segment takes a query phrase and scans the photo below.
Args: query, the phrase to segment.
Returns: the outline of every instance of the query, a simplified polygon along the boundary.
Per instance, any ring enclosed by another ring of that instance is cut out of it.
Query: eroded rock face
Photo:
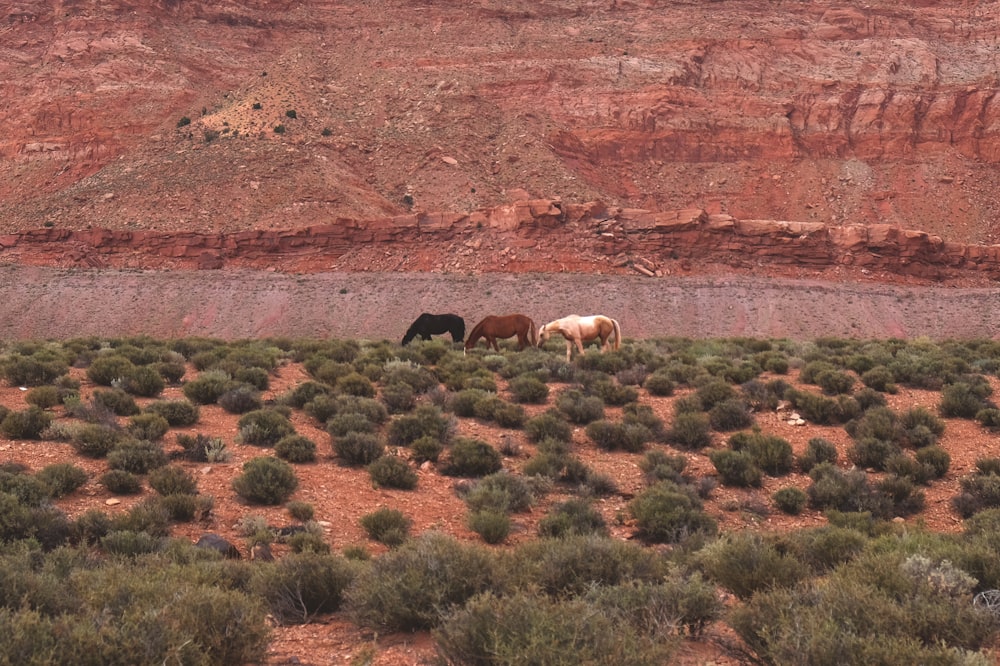
[[[933,234],[886,225],[832,226],[807,222],[739,219],[698,209],[655,211],[609,207],[601,203],[569,204],[556,200],[526,200],[514,204],[462,214],[442,213],[359,220],[340,219],[338,223],[278,231],[260,230],[232,233],[169,233],[149,231],[39,229],[0,237],[0,261],[83,267],[142,267],[211,270],[230,266],[305,272],[336,270],[361,271],[452,269],[476,273],[494,271],[641,273],[656,277],[662,264],[679,261],[710,261],[758,268],[764,273],[777,267],[806,268],[844,266],[894,275],[939,280],[972,274],[991,280],[1000,279],[1000,245],[978,245],[946,242]],[[412,248],[421,248],[422,260],[406,264]]]
[[[8,232],[43,227],[234,233],[249,229],[290,229],[419,213],[497,208],[520,195],[652,210],[696,209],[740,219],[798,220],[835,226],[883,224],[925,231],[953,242],[991,244],[1000,212],[1000,108],[996,59],[1000,14],[994,7],[917,2],[707,3],[534,2],[424,3],[401,2],[117,0],[112,2],[17,0],[0,9],[0,215]]]

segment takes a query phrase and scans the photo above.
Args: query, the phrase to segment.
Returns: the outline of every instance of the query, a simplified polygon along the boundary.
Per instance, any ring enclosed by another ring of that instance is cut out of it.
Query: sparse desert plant
[[[604,418],[604,401],[599,397],[585,394],[577,389],[567,389],[556,398],[556,407],[573,423],[583,425]]]
[[[636,521],[640,537],[647,541],[655,543],[679,543],[694,535],[713,536],[717,530],[716,522],[702,510],[702,503],[694,493],[675,483],[665,480],[647,488],[635,497],[628,505],[628,511]]]
[[[455,439],[448,453],[447,463],[442,472],[451,476],[463,476],[470,477],[483,476],[499,471],[502,466],[502,460],[498,451],[489,444],[481,440],[461,437]]]
[[[35,405],[31,405],[23,411],[9,411],[0,422],[0,433],[10,439],[40,439],[42,432],[53,422],[53,415]]]
[[[170,426],[167,420],[163,417],[154,413],[143,413],[131,416],[126,431],[133,437],[140,440],[155,441],[161,439],[168,431]]]
[[[511,522],[507,513],[491,509],[484,509],[471,512],[468,517],[467,523],[470,530],[480,535],[487,544],[500,544],[510,534]]]
[[[574,498],[556,505],[539,523],[539,534],[544,537],[559,537],[594,534],[600,536],[605,536],[609,533],[606,524],[601,514],[593,506],[587,499]]]
[[[131,440],[123,441],[110,450],[107,455],[107,462],[110,469],[127,471],[136,474],[146,474],[153,470],[168,464],[168,458],[160,444],[147,440]]]
[[[383,507],[361,517],[360,524],[370,538],[391,547],[397,547],[403,544],[409,536],[409,531],[413,521],[407,517],[399,510]]]
[[[148,479],[150,486],[161,495],[187,494],[192,495],[197,494],[197,483],[193,476],[185,469],[176,465],[168,465],[156,469],[151,472]]]
[[[68,495],[86,483],[88,475],[85,470],[71,463],[54,463],[44,467],[35,474],[35,478],[43,483],[49,488],[50,494],[53,498],[59,498]]]
[[[276,456],[291,463],[308,463],[315,462],[317,449],[316,444],[310,439],[302,435],[291,434],[283,437],[276,442],[274,449]]]
[[[837,451],[836,447],[832,442],[820,437],[813,437],[807,443],[804,453],[798,457],[797,462],[801,471],[808,474],[812,468],[821,463],[826,462],[834,463],[837,459]]]
[[[125,495],[138,494],[142,489],[142,485],[140,477],[133,473],[125,470],[116,469],[112,469],[101,476],[98,482],[102,485],[110,492],[114,494]]]
[[[348,464],[357,466],[368,465],[385,454],[385,446],[377,435],[371,433],[355,432],[350,432],[342,436],[334,438],[333,447],[335,454]]]
[[[527,420],[524,427],[525,433],[529,440],[537,443],[549,439],[569,442],[572,436],[572,428],[565,418],[558,412],[549,410]]]
[[[695,450],[703,448],[711,444],[710,422],[708,414],[700,412],[683,412],[675,415],[673,422],[666,435],[667,441],[681,448],[688,450]]]
[[[227,390],[219,396],[216,402],[220,406],[226,411],[233,414],[244,414],[252,411],[261,409],[263,405],[259,392],[257,388],[248,384],[238,384]]]
[[[540,404],[545,402],[549,393],[549,388],[542,380],[535,376],[528,374],[524,374],[510,380],[509,386],[515,402],[522,403]]]
[[[185,427],[193,425],[197,422],[200,416],[200,411],[197,405],[187,400],[159,400],[149,404],[144,408],[145,412],[159,415],[165,418],[171,427]]]
[[[404,490],[412,490],[417,486],[418,478],[417,474],[404,458],[392,455],[383,455],[368,465],[369,475],[375,485],[381,487],[392,488]]]
[[[790,515],[798,515],[806,505],[809,499],[807,494],[802,490],[793,486],[787,486],[774,492],[772,498],[778,508],[783,512]]]
[[[249,412],[240,417],[237,424],[239,440],[246,444],[260,446],[272,446],[286,436],[295,434],[294,426],[285,415],[278,411],[266,408]]]
[[[255,504],[276,505],[286,501],[298,486],[298,482],[293,469],[289,464],[277,458],[271,457],[259,457],[250,460],[243,465],[242,473],[233,480],[232,485],[238,495],[249,502]]]

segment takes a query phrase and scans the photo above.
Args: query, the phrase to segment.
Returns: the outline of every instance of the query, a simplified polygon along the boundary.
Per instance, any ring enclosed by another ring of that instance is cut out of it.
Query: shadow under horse
[[[432,335],[450,334],[454,342],[461,343],[465,336],[465,323],[463,318],[454,314],[437,314],[423,313],[410,325],[400,343],[405,346],[416,337],[420,336],[422,340],[430,340]]]
[[[527,346],[535,346],[537,341],[535,325],[530,318],[522,314],[512,314],[503,316],[489,315],[479,322],[472,330],[464,347],[465,351],[472,349],[481,338],[485,338],[487,347],[500,351],[497,341],[498,338],[505,339],[516,335],[518,339],[518,351],[522,350]]]

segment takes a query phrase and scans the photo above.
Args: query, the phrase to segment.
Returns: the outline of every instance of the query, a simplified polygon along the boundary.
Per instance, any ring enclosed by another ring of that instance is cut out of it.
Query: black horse
[[[464,339],[465,333],[465,323],[462,317],[454,314],[435,314],[423,313],[410,325],[403,338],[401,344],[406,345],[418,335],[424,340],[430,340],[432,335],[450,333],[453,341],[461,343]]]

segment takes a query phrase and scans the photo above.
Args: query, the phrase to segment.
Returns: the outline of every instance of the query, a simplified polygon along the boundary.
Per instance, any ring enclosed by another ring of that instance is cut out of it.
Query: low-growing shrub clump
[[[503,465],[500,453],[489,444],[481,440],[462,437],[455,439],[449,450],[447,462],[442,472],[450,476],[461,476],[470,477],[483,476],[499,471]]]
[[[199,420],[200,412],[196,404],[185,400],[159,400],[151,403],[145,407],[144,411],[154,414],[157,414],[165,418],[171,427],[185,427],[193,425]]]
[[[294,426],[284,414],[272,409],[261,409],[249,412],[240,417],[237,424],[238,428],[238,438],[245,444],[260,446],[273,446],[284,437],[295,434]]]
[[[310,463],[316,461],[316,456],[317,448],[315,443],[307,437],[295,434],[291,434],[283,437],[277,441],[274,448],[276,456],[291,463]]]
[[[333,442],[333,447],[335,454],[349,465],[362,466],[369,465],[385,453],[385,446],[376,434],[362,432],[348,432],[342,436],[336,437]]]
[[[401,545],[407,540],[412,521],[399,510],[384,507],[361,517],[360,524],[370,538],[391,547],[397,547]]]
[[[273,457],[257,457],[243,464],[242,473],[232,481],[233,488],[238,495],[249,502],[255,504],[276,505],[285,502],[298,486],[298,481],[292,468],[288,463]]]
[[[406,490],[412,490],[417,486],[418,478],[417,474],[403,458],[391,455],[386,455],[380,457],[368,465],[368,472],[373,482],[376,486]]]

